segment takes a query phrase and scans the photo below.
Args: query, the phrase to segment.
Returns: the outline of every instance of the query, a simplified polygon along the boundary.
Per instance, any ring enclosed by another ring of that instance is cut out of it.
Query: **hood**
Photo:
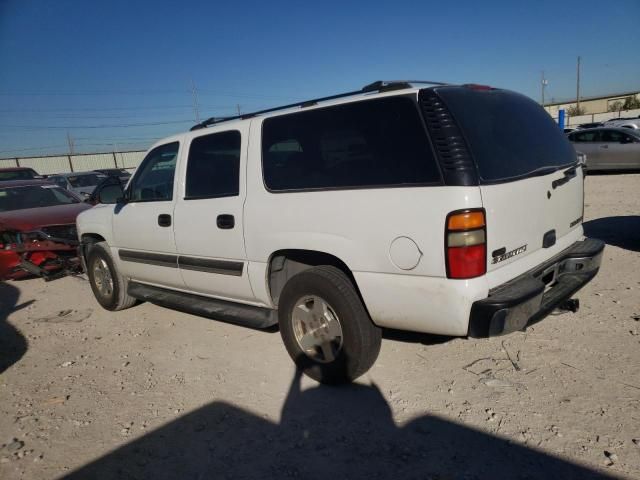
[[[48,225],[54,225],[75,224],[77,215],[81,212],[90,208],[92,206],[84,203],[81,203],[37,208],[16,210],[7,212],[0,212],[0,230],[32,231]]]

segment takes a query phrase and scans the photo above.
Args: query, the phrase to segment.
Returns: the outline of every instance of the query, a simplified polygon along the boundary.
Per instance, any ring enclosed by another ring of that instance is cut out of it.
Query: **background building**
[[[616,116],[617,112],[621,110],[627,110],[623,107],[626,102],[632,101],[640,102],[640,90],[605,95],[589,97],[581,97],[580,102],[581,109],[584,109],[584,115],[611,112]],[[545,103],[545,108],[553,118],[557,118],[559,109],[564,109],[569,114],[570,110],[576,107],[576,101],[575,100],[567,100],[560,102]]]

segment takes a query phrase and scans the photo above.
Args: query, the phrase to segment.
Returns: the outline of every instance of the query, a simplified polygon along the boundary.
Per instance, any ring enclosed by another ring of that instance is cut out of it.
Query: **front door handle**
[[[599,148],[607,149],[610,147],[607,145],[601,145],[601,147]]]
[[[171,226],[171,215],[167,214],[160,214],[158,217],[158,225],[162,227],[167,227]]]
[[[230,229],[234,228],[235,224],[235,220],[233,215],[227,214],[222,214],[217,216],[217,224],[218,228],[223,229]]]

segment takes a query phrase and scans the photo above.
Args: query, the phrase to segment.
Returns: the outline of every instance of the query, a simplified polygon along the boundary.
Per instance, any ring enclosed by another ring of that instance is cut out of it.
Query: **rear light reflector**
[[[485,213],[483,209],[473,209],[453,212],[449,214],[446,221],[445,252],[447,277],[455,279],[468,279],[486,274],[486,230]]]
[[[484,244],[468,247],[450,247],[447,252],[448,256],[449,272],[449,278],[463,279],[476,277],[483,275],[486,271],[486,249]]]

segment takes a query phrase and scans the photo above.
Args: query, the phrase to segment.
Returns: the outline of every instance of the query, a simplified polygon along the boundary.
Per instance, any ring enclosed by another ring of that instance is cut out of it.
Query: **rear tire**
[[[137,300],[127,294],[128,280],[119,273],[109,252],[108,246],[106,242],[98,242],[90,245],[87,257],[87,273],[94,296],[100,305],[107,310],[114,311],[122,310],[134,306]]]
[[[311,268],[295,275],[287,282],[280,295],[278,312],[280,331],[285,347],[296,364],[305,374],[321,383],[332,384],[349,383],[368,371],[375,362],[379,353],[381,344],[381,329],[373,324],[357,292],[349,278],[338,268],[326,265]]]

